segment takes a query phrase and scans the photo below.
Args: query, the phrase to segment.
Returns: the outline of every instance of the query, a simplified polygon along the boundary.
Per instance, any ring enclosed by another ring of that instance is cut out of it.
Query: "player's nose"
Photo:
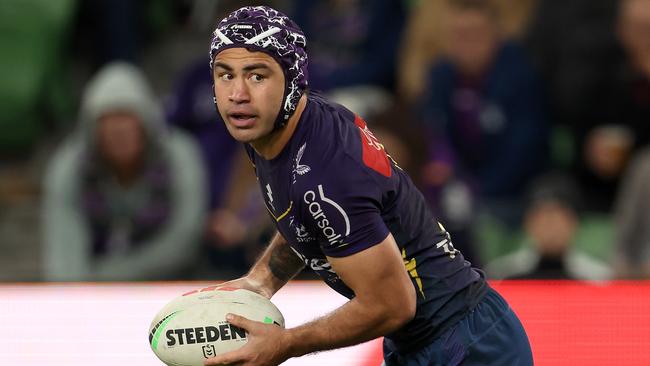
[[[229,100],[235,103],[245,103],[250,101],[250,96],[248,88],[244,80],[240,78],[233,80],[232,87],[230,91]]]

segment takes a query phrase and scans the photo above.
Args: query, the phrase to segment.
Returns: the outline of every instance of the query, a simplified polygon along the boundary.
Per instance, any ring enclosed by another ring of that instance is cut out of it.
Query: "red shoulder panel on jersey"
[[[383,146],[374,135],[367,126],[366,122],[355,114],[355,123],[360,131],[362,150],[362,154],[363,162],[370,168],[387,177],[391,177],[391,166],[388,158]]]

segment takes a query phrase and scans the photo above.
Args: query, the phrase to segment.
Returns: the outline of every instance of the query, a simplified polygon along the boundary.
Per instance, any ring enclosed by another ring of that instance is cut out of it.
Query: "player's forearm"
[[[314,352],[350,346],[371,340],[397,330],[413,318],[414,314],[408,308],[391,305],[382,306],[370,300],[366,302],[355,298],[333,312],[323,317],[298,327],[287,330],[285,344],[289,357],[297,357]]]
[[[265,251],[248,273],[246,277],[261,289],[264,293],[269,298],[304,268],[304,263],[291,249],[289,245],[281,235],[276,234]]]

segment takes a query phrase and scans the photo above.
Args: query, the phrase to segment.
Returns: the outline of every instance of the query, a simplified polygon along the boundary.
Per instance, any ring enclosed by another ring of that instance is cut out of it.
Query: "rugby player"
[[[228,321],[250,333],[248,343],[240,349],[207,360],[205,365],[276,365],[288,359],[319,351],[349,346],[384,336],[384,365],[532,365],[532,353],[524,328],[505,300],[487,284],[483,272],[473,267],[453,245],[449,234],[432,216],[422,196],[408,176],[387,153],[361,117],[308,89],[306,39],[299,27],[282,13],[267,7],[244,7],[232,13],[220,22],[213,34],[210,53],[216,107],[230,134],[244,145],[254,167],[267,209],[278,230],[268,247],[246,276],[223,284],[252,290],[269,298],[306,266],[317,272],[331,288],[350,300],[332,313],[300,326],[287,330],[229,314]]]

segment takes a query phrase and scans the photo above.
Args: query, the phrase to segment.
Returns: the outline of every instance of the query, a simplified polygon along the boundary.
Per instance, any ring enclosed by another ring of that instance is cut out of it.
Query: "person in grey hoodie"
[[[147,280],[173,278],[186,274],[197,254],[204,225],[207,206],[204,170],[199,152],[191,139],[176,129],[166,126],[162,107],[154,95],[141,71],[134,66],[123,62],[106,64],[89,83],[84,93],[77,130],[58,148],[48,166],[44,182],[45,197],[42,212],[44,256],[44,275],[46,280]]]

